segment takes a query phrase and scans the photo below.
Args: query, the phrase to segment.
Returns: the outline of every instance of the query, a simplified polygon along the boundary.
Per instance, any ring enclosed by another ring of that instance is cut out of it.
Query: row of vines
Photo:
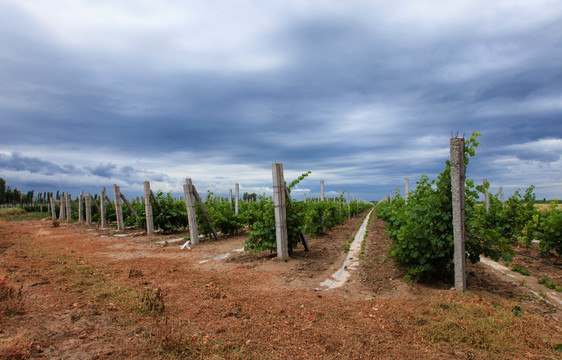
[[[393,241],[390,250],[390,256],[394,258],[398,265],[406,270],[409,277],[414,280],[421,280],[433,277],[451,280],[453,272],[452,193],[451,188],[450,163],[448,160],[444,170],[434,181],[423,175],[417,183],[417,188],[409,194],[407,202],[398,191],[395,197],[377,204],[378,216],[387,223],[387,233]],[[487,190],[488,184],[475,186],[473,180],[467,178],[465,189],[465,221],[466,249],[470,262],[477,263],[482,255],[498,260],[502,258],[508,262],[514,254],[513,246],[519,243],[528,248],[533,240],[538,240],[541,253],[545,255],[553,253],[560,259],[562,255],[562,213],[554,202],[546,211],[539,211],[535,206],[534,186],[529,187],[522,196],[518,191],[503,203],[497,194],[490,196],[490,205],[488,210],[479,200],[479,194],[484,194]],[[475,153],[478,133],[473,133],[470,139],[465,140],[465,164],[469,164],[469,160]]]
[[[239,212],[235,214],[234,203],[223,197],[216,196],[211,192],[207,192],[206,196],[202,201],[215,229],[222,234],[230,235],[238,233],[242,229],[248,229],[250,235],[246,245],[246,250],[255,252],[267,250],[274,251],[276,247],[274,209],[273,198],[265,196],[254,196],[247,201],[239,203]],[[372,204],[359,201],[345,202],[343,193],[337,198],[326,199],[322,201],[315,199],[308,199],[304,201],[290,201],[287,205],[287,217],[289,237],[289,250],[291,251],[300,241],[299,234],[303,231],[306,235],[315,237],[341,223],[348,218],[371,208]],[[184,231],[188,226],[186,206],[183,198],[175,198],[158,190],[155,194],[155,199],[151,199],[153,214],[154,226],[166,232],[173,232]],[[123,213],[124,225],[128,227],[144,228],[146,223],[144,199],[138,197],[129,201],[138,216],[135,217],[128,207],[123,206]],[[200,206],[196,203],[196,210],[199,233],[208,237],[212,235],[212,230]],[[116,219],[115,209],[112,203],[106,206],[106,215],[108,219]],[[96,206],[92,203],[92,222],[100,222],[100,214]],[[77,200],[71,203],[73,219],[77,220],[78,212],[78,204]],[[289,191],[301,180],[309,174],[306,173],[288,185]],[[96,197],[94,201],[99,205],[101,200]]]

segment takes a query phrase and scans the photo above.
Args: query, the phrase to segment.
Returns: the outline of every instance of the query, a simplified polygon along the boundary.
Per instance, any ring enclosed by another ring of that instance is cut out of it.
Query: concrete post
[[[85,197],[85,212],[86,224],[90,224],[92,223],[91,204],[91,196],[89,193],[88,196]]]
[[[464,138],[455,137],[450,139],[451,176],[452,186],[453,229],[454,247],[454,263],[455,287],[457,290],[466,291],[466,261],[465,228],[465,169],[464,146]]]
[[[71,195],[68,193],[65,194],[66,208],[66,217],[69,222],[72,220],[72,214],[70,201],[71,199]]]
[[[499,190],[500,201],[503,203],[504,203],[504,198],[503,189],[500,185]]]
[[[239,212],[239,185],[237,182],[235,185],[235,214],[238,214]]]
[[[83,206],[84,194],[83,189],[80,194],[78,199],[79,203],[78,210],[78,221],[81,222],[84,220],[84,210]]]
[[[487,183],[487,179],[483,179],[484,191],[484,200],[485,204],[486,212],[489,212],[490,205],[490,201],[489,197],[488,188],[486,187]]]
[[[53,196],[51,196],[49,197],[51,213],[52,220],[56,220],[56,210],[55,201]]]
[[[120,190],[119,186],[116,184],[113,185],[114,191],[114,201],[116,213],[117,227],[118,230],[124,230],[124,225],[122,208],[122,204]]]
[[[65,214],[66,207],[65,203],[64,196],[63,194],[60,194],[59,199],[59,204],[60,208],[59,215],[59,221],[61,221],[65,219],[66,217],[66,212]]]
[[[231,204],[231,208],[232,208],[232,204],[233,196],[232,189],[229,189],[229,203]]]
[[[286,211],[285,184],[283,172],[283,163],[274,163],[272,166],[273,188],[274,210],[275,216],[276,232],[277,254],[277,258],[283,261],[287,261],[288,257],[288,236],[286,216]]]
[[[194,195],[192,181],[189,177],[183,186],[184,190],[184,194],[187,213],[188,222],[190,234],[190,240],[192,245],[199,245],[199,237],[197,221],[196,216],[196,212],[194,202]]]
[[[406,206],[408,202],[409,192],[409,179],[407,178],[405,178],[405,195],[404,195]]]
[[[303,201],[306,202],[306,193],[303,193]]]
[[[324,200],[324,180],[320,180],[320,201],[323,202]],[[325,219],[323,210],[322,209],[321,220],[321,233],[325,233],[324,232]]]
[[[150,195],[151,191],[150,188],[150,184],[148,181],[144,181],[143,184],[144,195],[145,209],[145,214],[147,230],[147,234],[151,234],[154,233],[154,227],[153,216],[152,207],[150,201]]]
[[[100,209],[101,227],[103,228],[107,227],[108,223],[107,224],[106,211],[106,203],[105,205],[106,197],[106,188],[104,187],[101,192],[100,203]]]

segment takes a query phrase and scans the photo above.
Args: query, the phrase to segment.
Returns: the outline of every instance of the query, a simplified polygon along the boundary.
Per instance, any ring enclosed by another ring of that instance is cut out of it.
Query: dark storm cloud
[[[524,151],[519,152],[515,154],[518,159],[523,160],[531,160],[546,163],[556,162],[556,161],[560,160],[560,154],[548,151],[543,152],[539,151]]]
[[[67,164],[61,166],[57,164],[34,157],[30,157],[24,156],[16,152],[15,153],[5,154],[0,154],[0,169],[16,171],[27,171],[31,173],[47,175],[61,174],[80,173],[73,165]]]
[[[116,173],[117,165],[113,164],[100,164],[94,168],[92,168],[86,167],[85,169],[91,173],[93,175],[108,178],[110,178],[116,175]],[[131,172],[128,168],[126,173],[130,174]]]

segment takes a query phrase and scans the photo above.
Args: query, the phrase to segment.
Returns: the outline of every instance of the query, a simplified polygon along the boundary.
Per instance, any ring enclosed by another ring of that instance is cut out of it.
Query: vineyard
[[[214,195],[208,191],[206,197],[202,200],[202,204],[196,204],[196,216],[199,233],[207,238],[211,237],[213,228],[225,235],[232,235],[238,233],[242,228],[250,231],[250,237],[247,243],[247,250],[254,251],[275,250],[275,224],[273,210],[274,206],[273,199],[264,195],[248,194],[248,201],[239,202],[239,213],[235,212],[234,200]],[[346,202],[343,192],[338,198],[327,198],[322,201],[318,199],[308,199],[304,201],[291,201],[290,206],[289,226],[291,235],[290,248],[297,246],[299,234],[302,230],[306,235],[315,237],[341,223],[345,220],[358,214],[373,206],[369,203],[356,200]],[[171,194],[158,191],[150,199],[153,211],[154,227],[165,233],[174,233],[185,232],[188,227],[188,219],[184,198],[173,198]],[[137,197],[129,202],[132,208],[122,207],[124,225],[130,228],[144,229],[146,223],[144,198]],[[92,222],[101,224],[101,197],[94,196],[89,211],[92,215]],[[79,221],[79,198],[70,202],[70,221]],[[116,208],[106,201],[105,216],[109,219],[116,219]],[[40,211],[38,204],[23,207],[27,211]],[[203,208],[210,217],[211,223],[207,221]]]
[[[201,198],[188,178],[184,199],[145,188],[145,196],[128,199],[116,189],[113,201],[105,194],[72,198],[63,194],[43,194],[22,208],[3,208],[0,214],[0,355],[4,358],[93,358],[146,359],[209,358],[241,359],[292,358],[299,359],[354,358],[555,359],[562,351],[562,333],[559,309],[552,294],[562,293],[562,278],[560,274],[562,212],[555,203],[537,209],[533,186],[502,201],[499,194],[489,194],[489,183],[476,186],[473,180],[466,180],[464,199],[468,292],[452,291],[454,256],[451,162],[435,180],[423,175],[414,190],[401,194],[397,188],[393,196],[374,204],[345,198],[345,192],[334,198],[294,200],[290,192],[310,173],[305,173],[290,183],[281,182],[289,258],[278,261],[279,195],[244,194],[241,200],[217,196],[208,190]],[[478,143],[475,135],[463,144],[466,166]],[[194,242],[189,208],[193,205],[198,239]],[[193,192],[195,202],[187,201]]]
[[[436,277],[451,281],[453,262],[452,198],[450,161],[445,168],[436,180],[431,180],[426,176],[422,176],[413,192],[409,193],[406,201],[397,190],[396,196],[377,205],[378,216],[387,223],[387,233],[393,240],[389,255],[394,258],[399,266],[406,270],[408,278],[420,280]],[[555,201],[547,208],[540,211],[534,206],[536,202],[533,185],[525,191],[523,196],[517,191],[503,203],[499,198],[499,194],[488,194],[489,183],[475,186],[473,180],[467,179],[464,197],[466,248],[469,260],[473,263],[479,262],[481,255],[496,260],[502,259],[509,263],[515,253],[513,246],[520,246],[529,249],[533,241],[538,242],[540,256],[553,258],[552,266],[562,270],[560,259],[562,255],[562,212]],[[465,141],[465,163],[468,164],[470,156],[474,156],[478,144],[475,133],[471,138]],[[485,198],[484,203],[478,203],[479,198]],[[557,291],[562,292],[562,287],[558,286]]]

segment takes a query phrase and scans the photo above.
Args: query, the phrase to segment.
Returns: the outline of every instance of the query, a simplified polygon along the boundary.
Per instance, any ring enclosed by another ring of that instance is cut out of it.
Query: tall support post
[[[100,213],[101,223],[101,227],[105,228],[108,225],[106,215],[106,188],[104,187],[101,192],[100,201]]]
[[[306,202],[306,193],[303,193],[303,201]]]
[[[237,182],[235,185],[235,214],[238,214],[239,212],[239,185]]]
[[[116,184],[113,185],[114,193],[114,200],[116,215],[117,225],[117,229],[120,230],[124,230],[123,214],[122,209],[122,204],[120,190],[119,186]]]
[[[488,193],[487,179],[483,179],[484,191],[484,200],[485,204],[486,212],[489,212],[490,205],[489,192]]]
[[[503,189],[500,185],[499,190],[500,201],[503,203],[505,201],[504,198]]]
[[[53,196],[50,196],[49,199],[50,203],[50,207],[52,220],[56,220],[56,210],[55,201]]]
[[[68,193],[65,194],[66,208],[66,217],[69,222],[72,220],[71,205],[70,203],[71,199],[71,195]]]
[[[453,227],[454,249],[454,261],[455,289],[463,291],[466,291],[466,256],[465,233],[465,168],[464,145],[464,137],[452,137],[450,141],[451,174],[452,188]]]
[[[153,217],[152,206],[150,202],[150,196],[151,192],[150,188],[150,184],[148,181],[144,181],[143,184],[144,195],[145,209],[145,216],[146,220],[147,234],[151,234],[154,233],[154,226]]]
[[[92,223],[91,204],[91,196],[89,193],[88,196],[85,197],[85,216],[86,224],[90,224]]]
[[[78,200],[79,201],[78,208],[78,221],[81,222],[84,220],[84,212],[83,203],[84,197],[84,193],[83,189],[80,193]]]
[[[59,205],[60,209],[59,214],[59,221],[65,220],[66,218],[66,211],[65,213],[66,207],[64,198],[64,194],[60,194],[59,199]]]
[[[196,212],[194,204],[194,195],[192,181],[189,177],[186,180],[186,184],[183,185],[184,191],[186,208],[187,212],[188,221],[190,234],[190,240],[192,245],[199,245],[199,237],[197,221],[196,216]]]
[[[407,178],[405,178],[405,195],[404,195],[406,206],[408,202],[409,192],[409,179]]]
[[[272,165],[273,187],[274,211],[275,216],[276,232],[277,254],[277,258],[283,261],[287,261],[288,257],[288,237],[286,213],[286,203],[285,184],[283,172],[283,163],[275,163]]]
[[[324,200],[324,180],[320,180],[320,201],[323,202]],[[325,221],[324,214],[324,210],[322,210],[321,219],[321,233],[324,233],[324,227]]]
[[[229,189],[229,203],[231,204],[231,208],[232,208],[232,204],[233,196],[232,189]]]

